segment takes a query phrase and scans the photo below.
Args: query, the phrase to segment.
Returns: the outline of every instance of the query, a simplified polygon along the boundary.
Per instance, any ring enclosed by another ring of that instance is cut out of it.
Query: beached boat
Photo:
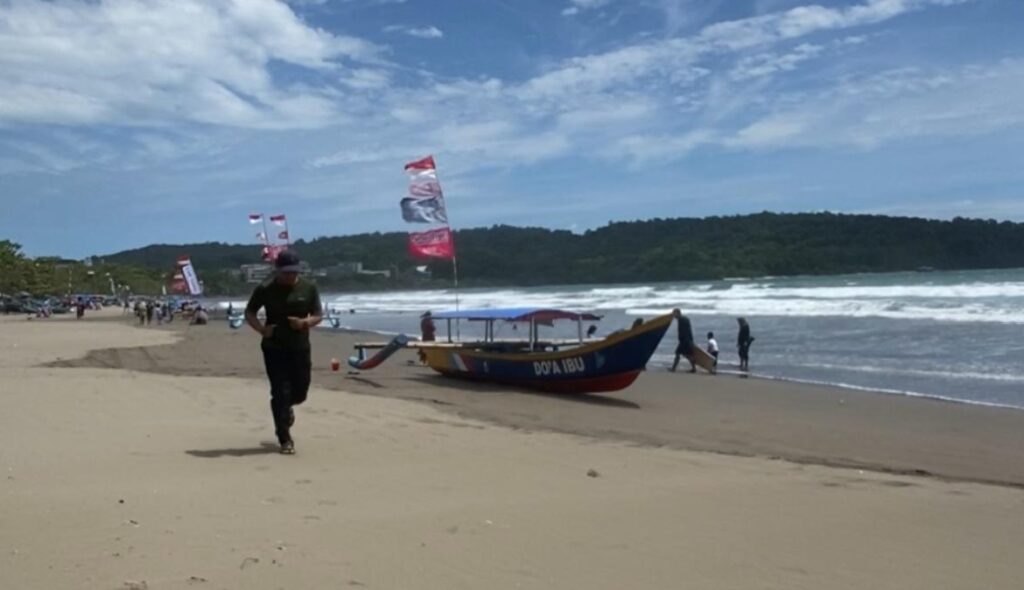
[[[427,366],[446,376],[514,385],[560,393],[577,393],[617,391],[629,386],[645,367],[673,320],[672,315],[664,315],[598,340],[584,339],[583,322],[601,319],[596,315],[553,309],[517,308],[436,313],[432,318],[448,323],[448,339],[435,342],[407,341],[400,346],[419,349]],[[356,345],[361,355],[349,360],[351,367],[367,369],[378,365],[398,348],[393,342],[390,346],[375,344]],[[547,340],[539,338],[539,328],[561,320],[576,321],[578,338],[565,340]],[[463,321],[484,322],[484,339],[472,342],[457,342],[452,340],[451,322]],[[500,340],[495,337],[495,325],[500,322],[529,324],[529,338],[518,340]],[[366,359],[365,349],[382,348],[381,353]]]

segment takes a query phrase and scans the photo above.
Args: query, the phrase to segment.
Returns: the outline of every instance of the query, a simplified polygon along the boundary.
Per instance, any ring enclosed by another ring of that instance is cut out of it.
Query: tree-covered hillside
[[[708,279],[720,277],[896,271],[932,267],[936,269],[959,269],[1024,267],[1024,223],[961,219],[945,221],[872,215],[764,213],[744,216],[666,219],[614,223],[579,235],[563,230],[501,226],[456,231],[460,278],[469,285],[523,285]],[[294,249],[315,268],[347,261],[362,262],[365,268],[407,270],[424,262],[409,258],[403,233],[372,233],[296,242]],[[257,246],[207,243],[187,245],[155,245],[102,257],[105,262],[165,269],[179,254],[189,253],[201,273],[222,271],[258,261]],[[452,266],[443,260],[429,263],[435,279],[448,279]]]

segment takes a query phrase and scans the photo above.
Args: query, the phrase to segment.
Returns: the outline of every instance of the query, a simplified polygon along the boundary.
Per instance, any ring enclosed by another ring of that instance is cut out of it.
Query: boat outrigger
[[[515,385],[559,393],[611,392],[629,387],[645,367],[673,320],[670,314],[659,316],[630,329],[613,333],[598,341],[584,338],[583,322],[601,319],[596,315],[555,309],[515,308],[434,313],[433,319],[446,321],[448,325],[447,341],[427,342],[411,340],[403,335],[388,343],[362,343],[355,346],[359,356],[348,359],[353,368],[365,370],[375,367],[400,348],[417,348],[429,367],[445,376]],[[577,322],[577,339],[543,340],[539,337],[539,326],[552,326],[557,319]],[[458,342],[451,339],[453,321],[484,322],[484,339],[472,342]],[[529,323],[529,338],[525,340],[500,340],[494,337],[497,322]],[[381,349],[375,356],[366,358],[367,349]]]

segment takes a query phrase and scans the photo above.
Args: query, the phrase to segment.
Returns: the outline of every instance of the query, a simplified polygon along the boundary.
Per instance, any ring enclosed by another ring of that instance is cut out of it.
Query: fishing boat
[[[419,349],[425,363],[440,374],[450,377],[500,383],[559,393],[582,393],[618,391],[631,385],[645,367],[673,320],[671,315],[659,316],[628,329],[615,332],[602,339],[589,339],[584,337],[583,322],[601,319],[596,315],[556,309],[516,308],[445,312],[432,315],[433,319],[444,321],[448,324],[448,339],[435,342],[414,341],[402,336],[388,344],[376,343],[356,344],[359,356],[349,359],[350,366],[363,370],[375,367],[401,347]],[[452,321],[483,322],[484,338],[474,342],[460,342],[452,340]],[[577,337],[573,339],[542,339],[539,328],[564,320],[577,322]],[[525,324],[529,326],[528,338],[515,340],[496,339],[496,326],[503,323]],[[366,349],[382,349],[375,356],[367,358]]]

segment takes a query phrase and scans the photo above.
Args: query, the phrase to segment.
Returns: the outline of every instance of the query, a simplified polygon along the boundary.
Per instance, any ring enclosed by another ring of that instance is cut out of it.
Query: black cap
[[[279,272],[300,272],[301,269],[299,257],[293,252],[286,250],[279,253],[274,263],[275,269]]]

